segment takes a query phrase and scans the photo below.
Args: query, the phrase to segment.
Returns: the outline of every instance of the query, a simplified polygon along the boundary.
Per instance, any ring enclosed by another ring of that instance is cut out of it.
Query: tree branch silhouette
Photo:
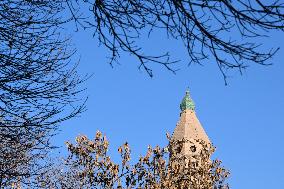
[[[80,20],[74,15],[75,22],[79,22],[82,27],[91,29],[94,33],[94,37],[98,38],[100,43],[106,47],[111,53],[111,64],[119,58],[122,52],[128,53],[134,56],[139,62],[139,68],[144,69],[151,78],[153,75],[150,63],[156,63],[175,73],[173,65],[177,60],[171,60],[169,52],[156,56],[146,54],[139,43],[139,38],[147,31],[149,36],[153,31],[166,32],[169,38],[182,41],[187,51],[189,63],[203,64],[204,62],[215,61],[226,81],[226,71],[232,69],[238,69],[240,72],[252,63],[263,65],[270,65],[267,61],[277,52],[278,48],[263,50],[259,41],[260,37],[265,37],[267,33],[272,30],[276,30],[283,31],[284,27],[283,7],[283,3],[277,0],[269,3],[263,3],[259,1],[245,0],[232,1],[224,0],[199,0],[195,1],[187,0],[150,0],[146,1],[132,0],[120,0],[114,1],[106,0],[87,0],[83,1],[78,0],[69,2],[74,4],[70,9],[80,12],[80,8],[87,6],[93,15]]]

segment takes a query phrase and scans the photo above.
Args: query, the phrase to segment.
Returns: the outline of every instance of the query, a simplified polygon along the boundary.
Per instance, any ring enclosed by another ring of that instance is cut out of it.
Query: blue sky
[[[117,65],[112,68],[105,57],[109,55],[102,47],[98,47],[96,40],[92,39],[91,35],[82,32],[73,34],[74,44],[78,49],[78,57],[80,54],[80,74],[95,74],[84,85],[87,89],[83,94],[88,96],[87,109],[80,117],[65,122],[61,127],[62,131],[55,139],[55,144],[62,146],[65,140],[73,141],[78,134],[85,134],[91,138],[95,136],[95,131],[100,130],[107,135],[111,144],[111,153],[115,160],[119,154],[115,152],[117,147],[127,140],[131,145],[133,159],[145,153],[148,145],[165,145],[167,141],[165,135],[166,131],[172,133],[179,118],[179,105],[187,87],[189,86],[192,98],[195,102],[197,115],[212,142],[217,148],[216,155],[231,172],[230,184],[232,188],[283,189],[284,151],[283,145],[284,121],[284,66],[283,62],[284,46],[283,33],[271,33],[271,38],[263,40],[268,46],[278,46],[283,47],[270,62],[274,65],[268,67],[252,65],[241,76],[236,72],[229,73],[228,86],[225,86],[222,76],[213,60],[204,63],[204,66],[195,65],[187,66],[187,58],[184,47],[179,42],[165,40],[163,35],[154,34],[150,40],[143,42],[143,47],[149,52],[161,52],[165,49],[170,50],[174,58],[182,60],[175,66],[181,70],[175,75],[159,66],[153,66],[154,77],[150,78],[145,72],[137,69],[138,65],[137,60],[130,56],[124,54]],[[64,152],[64,147],[60,149]]]

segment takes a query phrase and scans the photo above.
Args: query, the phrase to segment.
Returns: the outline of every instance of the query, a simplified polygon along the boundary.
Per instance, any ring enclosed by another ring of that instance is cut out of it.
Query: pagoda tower
[[[180,117],[175,129],[171,138],[170,145],[171,143],[170,160],[173,162],[178,162],[179,165],[183,164],[186,166],[189,161],[192,162],[193,157],[197,156],[201,153],[203,149],[211,146],[211,143],[207,135],[199,121],[196,115],[195,110],[195,105],[193,101],[190,96],[189,90],[187,90],[185,95],[180,105],[180,111],[181,109]]]
[[[229,188],[225,181],[225,180],[229,175],[228,171],[220,166],[220,161],[211,161],[211,155],[215,150],[197,117],[195,111],[195,106],[193,101],[191,98],[188,89],[180,105],[180,109],[181,111],[179,120],[173,133],[170,138],[169,151],[170,155],[169,162],[169,169],[171,174],[169,174],[169,189],[211,189],[220,188],[225,189]]]

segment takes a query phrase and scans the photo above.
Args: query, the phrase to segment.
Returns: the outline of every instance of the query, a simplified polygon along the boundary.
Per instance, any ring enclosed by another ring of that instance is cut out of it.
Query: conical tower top
[[[189,91],[188,89],[180,105],[181,112],[180,114],[180,118],[172,136],[172,140],[185,140],[183,139],[190,140],[190,139],[197,140],[201,140],[207,142],[205,143],[210,143],[210,141],[207,135],[199,121],[194,110],[195,110],[195,106],[193,101],[190,96]]]
[[[180,105],[180,108],[182,112],[186,110],[193,110],[194,112],[195,108],[195,105],[192,99],[191,100],[189,89],[188,90],[187,88],[186,93]]]
[[[189,162],[196,161],[196,157],[203,152],[204,147],[212,145],[206,133],[198,119],[196,115],[194,102],[191,98],[188,89],[180,105],[181,112],[180,117],[175,129],[171,138],[171,143],[170,160],[173,164],[177,163],[182,166],[187,167]]]

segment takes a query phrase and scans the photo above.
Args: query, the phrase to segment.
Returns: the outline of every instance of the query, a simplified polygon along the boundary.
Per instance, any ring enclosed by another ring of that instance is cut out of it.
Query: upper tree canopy
[[[155,63],[164,66],[165,68],[174,72],[176,71],[172,64],[178,62],[170,57],[169,52],[158,55],[149,54],[142,49],[143,45],[138,42],[145,33],[149,36],[153,32],[165,33],[168,38],[178,40],[182,42],[188,54],[188,62],[192,63],[202,64],[208,62],[215,62],[225,78],[228,69],[235,69],[241,71],[252,63],[264,65],[269,65],[266,60],[272,57],[278,49],[263,48],[259,37],[266,37],[270,35],[268,32],[275,30],[284,31],[284,7],[283,2],[276,0],[272,1],[248,0],[238,0],[234,1],[224,0],[158,0],[152,1],[130,0],[118,0],[114,1],[100,0],[87,0],[83,1],[77,0],[68,0],[68,4],[77,25],[86,28],[90,28],[94,33],[94,37],[98,38],[101,44],[105,46],[111,53],[111,64],[119,59],[122,52],[131,53],[140,63],[139,68],[143,69],[151,76],[153,76],[151,63]],[[79,10],[86,6],[90,9],[86,11]],[[85,13],[91,10],[91,15]]]

